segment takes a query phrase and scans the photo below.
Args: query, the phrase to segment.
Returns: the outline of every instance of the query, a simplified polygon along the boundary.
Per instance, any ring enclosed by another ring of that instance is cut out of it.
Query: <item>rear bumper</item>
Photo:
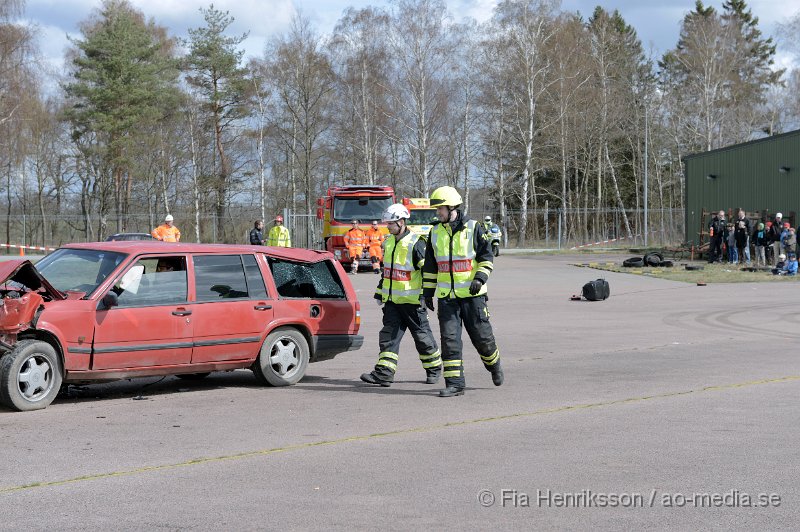
[[[310,362],[315,362],[332,359],[338,354],[344,352],[358,350],[363,346],[364,337],[360,335],[318,335],[313,337],[313,355]]]

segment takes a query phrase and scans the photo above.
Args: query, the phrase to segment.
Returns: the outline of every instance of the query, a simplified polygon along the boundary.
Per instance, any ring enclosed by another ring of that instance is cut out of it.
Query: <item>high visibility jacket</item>
[[[364,247],[366,243],[366,239],[365,234],[359,227],[355,229],[350,229],[344,236],[344,240],[345,246],[349,248],[354,247]]]
[[[473,279],[479,279],[484,283],[476,296],[485,295],[487,291],[486,282],[493,268],[493,256],[488,242],[484,237],[483,226],[473,220],[465,219],[459,210],[458,217],[454,222],[435,225],[431,232],[426,251],[426,257],[423,272],[423,288],[425,297],[431,297],[435,294],[439,298],[453,297],[458,298],[475,297],[468,292]]]
[[[368,247],[374,247],[379,246],[385,241],[386,235],[378,229],[374,229],[370,228],[365,233],[365,239],[366,237]]]
[[[167,226],[166,224],[162,224],[154,229],[151,233],[152,236],[157,239],[166,242],[179,242],[180,240],[181,234],[177,227],[173,226]]]
[[[397,304],[414,304],[419,305],[422,286],[422,270],[425,260],[425,241],[415,234],[408,231],[398,241],[394,235],[389,235],[385,241],[384,259],[385,259],[382,277],[375,294],[384,302],[390,301]]]
[[[282,225],[275,225],[270,230],[266,245],[270,246],[285,247],[291,247],[291,241],[288,228]]]

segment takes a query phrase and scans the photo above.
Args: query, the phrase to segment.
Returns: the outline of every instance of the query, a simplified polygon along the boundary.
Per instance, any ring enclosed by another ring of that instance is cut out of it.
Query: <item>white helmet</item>
[[[165,218],[165,221],[169,222],[174,220],[173,216],[168,214]]]
[[[487,222],[491,222],[491,216],[487,216],[489,215],[485,216],[484,221]]]
[[[410,215],[408,209],[400,203],[389,206],[382,216],[382,220],[385,222],[393,222],[397,221],[401,219],[409,219]]]
[[[778,218],[782,218],[782,213],[778,212],[779,213],[776,213],[775,217]]]

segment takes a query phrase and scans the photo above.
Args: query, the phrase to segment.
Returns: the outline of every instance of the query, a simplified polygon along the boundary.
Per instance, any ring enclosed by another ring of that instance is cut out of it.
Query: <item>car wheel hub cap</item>
[[[297,367],[298,362],[297,349],[296,344],[290,340],[283,339],[276,342],[270,358],[270,363],[277,373],[282,376],[285,376]]]
[[[34,355],[25,361],[21,366],[18,376],[18,384],[19,390],[23,397],[28,400],[33,401],[39,400],[49,392],[52,385],[51,372],[51,368],[48,362],[42,357]]]

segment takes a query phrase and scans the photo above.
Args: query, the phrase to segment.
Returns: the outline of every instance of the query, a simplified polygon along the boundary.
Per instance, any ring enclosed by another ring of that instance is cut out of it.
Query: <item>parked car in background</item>
[[[147,233],[119,233],[108,236],[105,241],[143,241],[158,241],[151,234]]]
[[[187,378],[202,378],[214,371],[250,368],[260,383],[276,386],[293,385],[303,377],[308,365],[360,347],[360,306],[346,273],[329,252],[292,248],[178,243],[167,247],[159,242],[130,241],[68,244],[40,260],[35,266],[25,259],[0,262],[0,391],[0,403],[19,411],[42,409],[52,402],[63,383],[90,383],[145,376],[174,375]]]

